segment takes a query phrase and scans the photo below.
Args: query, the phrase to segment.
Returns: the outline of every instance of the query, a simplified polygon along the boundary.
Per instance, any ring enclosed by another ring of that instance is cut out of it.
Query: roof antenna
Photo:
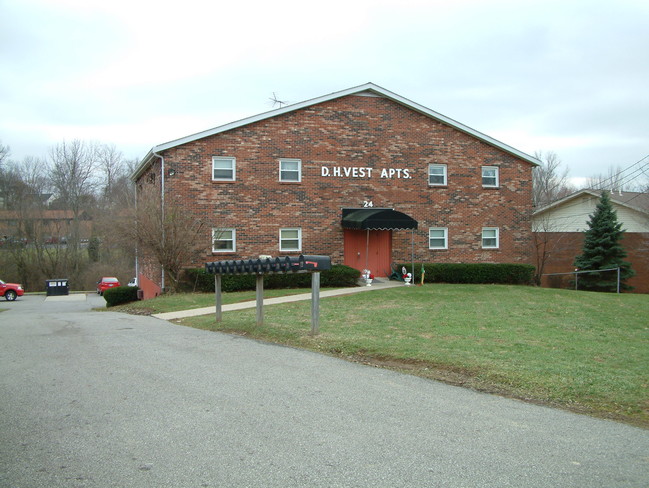
[[[274,95],[270,98],[269,98],[273,103],[273,107],[274,109],[276,105],[279,105],[279,108],[282,108],[285,104],[286,106],[288,102],[286,101],[279,100],[276,95],[274,91],[273,94]]]

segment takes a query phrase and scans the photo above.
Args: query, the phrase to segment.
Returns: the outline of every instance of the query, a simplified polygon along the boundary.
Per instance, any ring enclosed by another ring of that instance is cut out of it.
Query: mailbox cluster
[[[299,272],[315,272],[327,270],[331,269],[331,258],[328,256],[312,255],[301,255],[297,257],[289,257],[263,258],[243,260],[230,260],[213,262],[205,264],[205,268],[208,273],[217,275],[240,274],[257,274],[276,273]]]

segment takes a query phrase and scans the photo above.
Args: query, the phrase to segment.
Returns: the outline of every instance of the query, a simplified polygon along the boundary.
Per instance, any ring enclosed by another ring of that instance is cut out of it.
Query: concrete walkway
[[[321,291],[320,298],[344,295],[383,289],[406,286],[403,282],[391,281],[386,278],[381,280],[374,280],[371,286],[362,286],[351,288],[345,288]],[[215,313],[215,305],[213,306],[180,311],[152,314],[153,317],[165,320],[171,320],[190,317],[213,314]],[[307,300],[311,300],[311,292],[301,294],[279,297],[264,299],[264,306],[285,303]],[[256,300],[249,301],[225,305],[222,306],[222,312],[233,311],[247,309],[256,307]]]

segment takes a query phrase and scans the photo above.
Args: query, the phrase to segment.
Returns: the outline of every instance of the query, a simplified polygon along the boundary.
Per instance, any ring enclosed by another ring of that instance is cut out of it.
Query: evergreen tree
[[[622,224],[617,221],[617,215],[612,205],[608,192],[603,192],[594,212],[590,217],[588,224],[589,228],[585,232],[582,254],[575,258],[574,265],[580,270],[596,270],[620,267],[620,290],[628,290],[633,288],[624,282],[635,274],[631,267],[630,263],[623,261],[627,254],[620,243],[625,231],[621,229]],[[579,289],[598,291],[604,291],[615,292],[617,288],[617,274],[614,270],[598,273],[586,273],[578,275],[578,281]]]

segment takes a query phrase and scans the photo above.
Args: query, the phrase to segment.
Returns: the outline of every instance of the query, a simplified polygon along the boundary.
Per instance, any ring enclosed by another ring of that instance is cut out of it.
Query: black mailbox
[[[328,256],[314,255],[302,255],[295,257],[288,257],[290,256],[271,258],[267,257],[263,259],[235,260],[213,262],[205,264],[205,268],[208,273],[221,275],[234,274],[255,274],[276,273],[299,272],[314,272],[327,270],[331,269],[331,258]]]
[[[299,256],[304,258],[304,269],[310,271],[318,271],[327,270],[331,269],[331,259],[329,256],[315,255],[308,255],[304,256]]]

